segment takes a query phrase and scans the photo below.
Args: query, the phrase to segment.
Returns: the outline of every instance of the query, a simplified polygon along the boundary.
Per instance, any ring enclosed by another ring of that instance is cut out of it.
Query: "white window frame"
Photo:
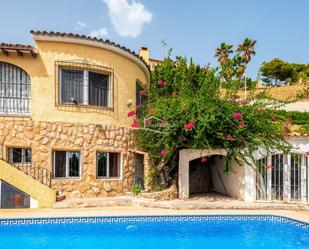
[[[89,106],[89,72],[97,73],[95,71],[79,69],[74,69],[67,67],[59,67],[59,92],[60,100],[59,98],[60,104],[67,104],[63,102],[62,101],[62,94],[61,96],[62,90],[62,70],[73,70],[83,72],[83,98],[82,105]],[[107,106],[103,106],[101,107],[111,108],[112,106],[112,98],[111,79],[110,81],[111,75],[98,72],[99,73],[108,76],[108,83]]]
[[[53,178],[56,179],[74,179],[78,180],[81,179],[82,173],[82,161],[81,152],[77,150],[54,150],[53,153]],[[56,164],[55,166],[56,160],[55,161],[56,152],[65,152],[66,154],[65,172],[65,177],[56,177],[55,174]],[[68,153],[71,152],[79,153],[79,176],[77,177],[73,177],[69,176],[69,158]]]
[[[121,180],[122,178],[122,169],[123,155],[121,152],[105,151],[96,151],[95,153],[96,161],[95,159],[96,169],[96,179],[113,180]],[[118,155],[118,168],[119,176],[117,177],[110,177],[109,174],[109,154],[112,153],[117,153]],[[106,156],[107,163],[106,164],[107,168],[106,173],[107,171],[107,176],[98,176],[98,159],[97,154],[99,153],[105,153],[107,154],[107,158]]]
[[[30,147],[9,147],[8,149],[7,147],[8,153],[8,159],[9,163],[14,164],[31,164],[32,162],[32,148]],[[15,149],[21,149],[21,162],[14,162],[13,159],[13,150]],[[31,153],[31,160],[30,162],[26,162],[26,149],[30,149]]]

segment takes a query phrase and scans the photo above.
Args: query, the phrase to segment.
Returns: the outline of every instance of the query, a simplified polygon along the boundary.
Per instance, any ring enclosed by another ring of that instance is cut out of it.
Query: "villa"
[[[139,55],[124,47],[109,41],[85,36],[54,32],[31,31],[36,47],[1,43],[0,48],[0,191],[1,208],[52,207],[56,200],[64,198],[71,199],[118,196],[127,194],[135,183],[140,184],[144,189],[148,189],[145,179],[151,164],[147,153],[136,149],[134,134],[128,112],[142,104],[145,98],[143,91],[150,83],[151,70],[161,61],[149,58],[149,50],[145,47],[141,47]],[[222,150],[184,150],[180,152],[178,191],[179,198],[186,199],[195,194],[219,193],[245,201],[268,201],[309,203],[309,140],[307,135],[291,134],[287,140],[293,147],[290,154],[286,155],[275,151],[272,156],[265,157],[263,151],[257,151],[255,158],[259,165],[257,169],[246,165],[239,166],[235,162],[232,173],[225,175],[223,168],[226,152]],[[208,167],[201,163],[200,157],[208,156]]]
[[[150,68],[143,58],[126,48],[112,42],[84,36],[63,33],[30,31],[37,47],[1,43],[0,48],[0,155],[1,208],[28,207],[51,207],[56,200],[56,194],[70,198],[101,197],[123,195],[131,190],[133,183],[137,181],[142,184],[147,168],[148,159],[146,154],[135,150],[134,138],[127,112],[141,104],[144,98],[141,92],[150,82]],[[147,52],[147,48],[141,48],[141,54]]]

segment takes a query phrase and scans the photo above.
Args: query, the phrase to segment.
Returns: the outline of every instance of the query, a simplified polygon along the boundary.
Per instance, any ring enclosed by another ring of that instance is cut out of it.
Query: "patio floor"
[[[211,194],[195,195],[188,199],[178,199],[166,201],[156,201],[152,199],[129,196],[125,196],[101,198],[81,199],[76,199],[66,200],[55,203],[54,207],[55,209],[68,208],[101,207],[122,206],[142,207],[167,209],[184,210],[218,209],[224,209],[257,210],[305,210],[309,211],[309,205],[294,203],[290,204],[269,202],[245,202],[223,195],[215,193],[209,193]]]

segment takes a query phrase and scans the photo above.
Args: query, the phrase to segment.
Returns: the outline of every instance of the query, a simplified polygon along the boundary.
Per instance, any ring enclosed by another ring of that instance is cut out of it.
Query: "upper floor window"
[[[17,164],[31,163],[32,159],[32,153],[31,148],[9,148],[8,151],[8,158],[10,163]]]
[[[0,62],[0,114],[11,115],[30,115],[30,95],[31,89],[30,78],[28,74],[22,69],[14,65],[4,62]]]
[[[57,62],[59,72],[58,73],[59,85],[58,83],[59,91],[59,103],[64,104],[79,105],[88,106],[86,105],[97,107],[107,107],[112,108],[112,76],[113,78],[112,70],[104,67],[87,64],[63,62]]]
[[[136,103],[137,115],[141,115],[141,108],[140,108],[144,103],[147,99],[147,95],[146,91],[142,85],[138,80],[136,83]]]

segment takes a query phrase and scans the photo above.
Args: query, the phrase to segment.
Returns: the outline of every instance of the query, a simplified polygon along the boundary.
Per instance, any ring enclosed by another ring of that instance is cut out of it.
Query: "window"
[[[56,66],[58,75],[57,79],[59,80],[58,84],[59,90],[58,92],[59,94],[57,103],[63,104],[87,106],[98,107],[107,107],[112,108],[113,106],[112,100],[113,76],[113,70],[105,67],[91,64],[78,63],[70,62],[65,62],[57,61]]]
[[[257,168],[256,175],[256,200],[267,200],[267,188],[268,184],[267,169],[267,157],[256,161],[256,170]]]
[[[271,170],[272,178],[271,182],[272,194],[272,200],[283,200],[283,154],[275,154],[277,155],[272,155],[271,158],[272,172]]]
[[[28,74],[22,69],[14,65],[4,62],[0,62],[0,114],[11,115],[30,115],[30,78]]]
[[[118,153],[97,152],[96,159],[97,157],[97,177],[100,178],[119,178],[120,176],[120,162],[119,157],[120,159],[120,154]]]
[[[139,81],[137,82],[136,83],[136,107],[141,106],[142,106],[145,101],[146,101],[147,97],[144,92],[145,91],[141,83]],[[139,107],[137,110],[137,115],[141,115],[141,110]]]
[[[290,160],[290,177],[291,183],[290,181],[291,193],[291,200],[300,200],[301,198],[301,169],[302,159],[302,155],[295,154],[291,154]]]
[[[17,208],[30,208],[30,196],[26,194],[18,189],[2,180],[0,180],[0,208],[6,209]]]
[[[79,178],[81,169],[80,164],[80,153],[75,151],[55,151],[54,154],[54,177],[57,178]]]
[[[32,153],[31,148],[9,148],[8,151],[8,158],[10,163],[17,164],[31,163],[32,159]]]

